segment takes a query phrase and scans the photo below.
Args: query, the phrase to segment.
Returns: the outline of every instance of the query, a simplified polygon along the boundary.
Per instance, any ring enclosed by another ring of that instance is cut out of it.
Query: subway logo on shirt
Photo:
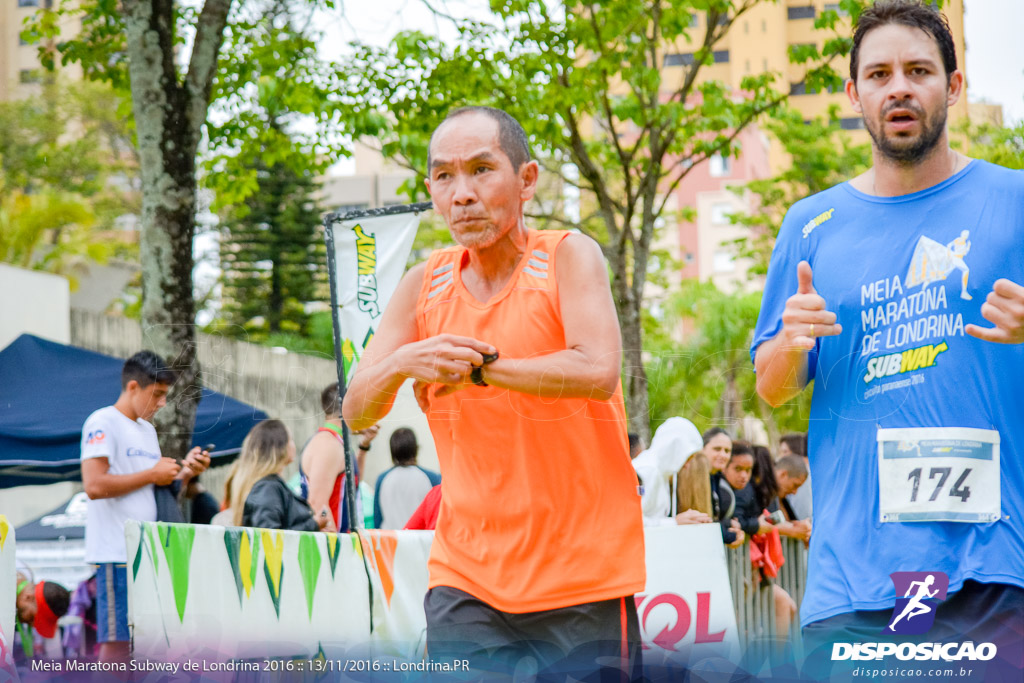
[[[934,366],[939,355],[948,350],[947,342],[943,341],[938,344],[930,344],[906,350],[901,352],[874,357],[868,360],[864,382],[869,383],[874,380]]]

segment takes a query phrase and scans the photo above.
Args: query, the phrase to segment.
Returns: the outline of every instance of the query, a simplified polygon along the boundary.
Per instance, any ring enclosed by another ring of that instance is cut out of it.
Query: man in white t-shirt
[[[181,465],[173,458],[162,457],[156,431],[149,420],[166,402],[167,393],[176,376],[160,357],[149,351],[142,351],[129,358],[123,366],[121,381],[122,390],[116,404],[95,411],[87,418],[82,431],[81,454],[82,482],[89,499],[86,527],[86,561],[97,565],[97,640],[100,644],[99,659],[104,662],[125,661],[129,656],[129,637],[127,621],[126,573],[127,553],[124,534],[125,520],[156,521],[157,511],[153,485],[165,486],[176,480],[184,481],[205,470],[210,462],[208,454],[197,447],[190,450]]]

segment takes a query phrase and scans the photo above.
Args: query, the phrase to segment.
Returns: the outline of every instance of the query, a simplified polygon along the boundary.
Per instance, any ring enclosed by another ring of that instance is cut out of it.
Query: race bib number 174
[[[1000,486],[999,435],[998,431],[969,428],[900,428],[878,430],[879,497],[881,522],[931,522],[935,521],[981,523],[995,522],[1000,518]]]

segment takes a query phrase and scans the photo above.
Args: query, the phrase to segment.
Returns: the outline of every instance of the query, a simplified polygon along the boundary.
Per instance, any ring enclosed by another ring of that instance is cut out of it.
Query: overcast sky
[[[1024,120],[1024,3],[1020,0],[965,0],[965,28],[967,49],[966,56],[969,101],[986,101],[1004,105],[1004,119],[1008,122]]]

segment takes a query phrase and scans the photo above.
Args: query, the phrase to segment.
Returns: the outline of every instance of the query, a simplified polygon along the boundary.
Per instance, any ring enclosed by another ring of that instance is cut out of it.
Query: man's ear
[[[953,106],[959,99],[963,93],[964,79],[964,75],[960,70],[956,70],[950,74],[947,97],[947,106]]]
[[[520,166],[519,175],[522,185],[520,198],[524,203],[532,199],[536,192],[539,176],[539,165],[537,161],[532,160]]]
[[[846,79],[845,84],[845,90],[854,111],[859,114],[863,114],[862,108],[856,88],[856,85],[853,79]]]

